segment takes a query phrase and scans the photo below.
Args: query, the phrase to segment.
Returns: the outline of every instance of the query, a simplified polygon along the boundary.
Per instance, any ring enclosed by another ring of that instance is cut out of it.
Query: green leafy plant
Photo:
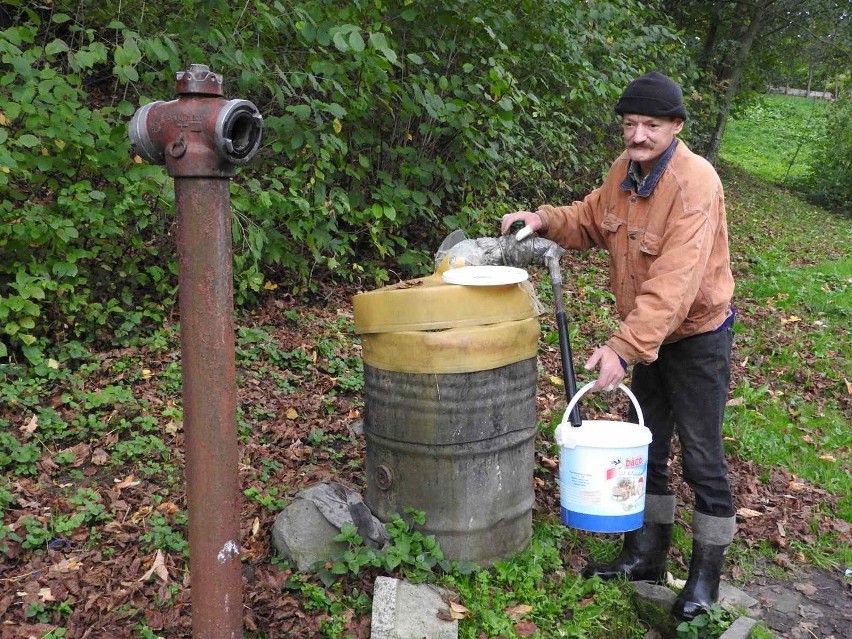
[[[443,553],[433,535],[425,535],[414,527],[425,524],[425,512],[406,509],[407,520],[396,513],[386,525],[390,540],[385,548],[377,550],[364,546],[363,538],[358,535],[355,526],[346,523],[335,540],[348,543],[349,548],[330,562],[330,566],[318,566],[318,575],[327,585],[331,584],[337,575],[358,574],[363,568],[370,567],[380,568],[389,572],[397,572],[414,581],[423,581],[434,569],[451,570],[454,565],[444,559]]]
[[[689,621],[681,622],[676,628],[678,639],[714,639],[720,636],[736,619],[737,615],[717,604],[713,604],[706,612]]]
[[[37,471],[36,463],[40,457],[40,452],[37,446],[27,443],[22,443],[11,433],[5,431],[0,431],[0,469],[11,469],[15,474],[22,475],[35,475]]]
[[[188,542],[182,531],[185,527],[187,522],[186,512],[179,512],[175,514],[173,523],[178,529],[174,528],[168,518],[155,510],[146,521],[147,530],[139,538],[149,549],[159,549],[182,554],[188,554]]]

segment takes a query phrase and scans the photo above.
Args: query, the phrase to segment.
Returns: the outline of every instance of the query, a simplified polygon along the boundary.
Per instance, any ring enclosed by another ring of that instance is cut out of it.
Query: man
[[[721,430],[728,390],[733,319],[731,300],[734,287],[730,266],[723,187],[713,167],[677,139],[687,117],[680,86],[661,73],[651,72],[629,83],[614,109],[622,118],[625,152],[614,162],[601,187],[569,206],[541,206],[536,212],[522,211],[503,216],[501,231],[505,234],[516,220],[566,248],[583,250],[597,245],[610,253],[610,280],[621,322],[610,339],[594,351],[585,368],[599,370],[594,389],[612,390],[622,380],[628,366],[634,365],[631,385],[654,437],[649,450],[647,493],[643,528],[625,534],[622,550],[613,563],[587,566],[583,574],[607,579],[623,575],[632,580],[659,580],[664,579],[675,514],[675,497],[670,488],[668,464],[672,435],[678,433],[682,452],[683,475],[694,492],[693,541],[688,580],[672,611],[680,619],[691,620],[717,600],[724,552],[732,540],[736,525]],[[630,421],[636,421],[635,411],[631,408]]]

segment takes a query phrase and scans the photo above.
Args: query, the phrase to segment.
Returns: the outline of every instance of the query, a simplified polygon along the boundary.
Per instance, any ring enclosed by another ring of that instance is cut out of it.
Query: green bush
[[[0,115],[0,246],[5,256],[0,268],[0,354],[40,361],[53,346],[70,338],[119,344],[163,322],[164,308],[174,305],[173,185],[161,167],[148,166],[130,157],[125,125],[138,105],[172,96],[175,72],[201,61],[225,77],[226,96],[253,100],[265,116],[265,138],[259,157],[232,182],[235,288],[238,305],[256,300],[269,280],[295,291],[314,290],[318,277],[361,278],[370,285],[428,270],[432,251],[448,231],[462,226],[474,235],[495,233],[497,218],[512,207],[580,195],[595,185],[619,147],[612,104],[628,79],[653,67],[682,75],[689,66],[687,54],[656,2],[566,2],[562,0],[527,0],[509,5],[495,0],[344,3],[322,0],[235,3],[213,0],[203,13],[189,0],[144,6],[59,0],[38,10],[23,4],[0,36],[3,106]]]
[[[84,82],[100,71],[108,59],[108,50],[90,31],[71,31],[84,42],[73,49],[62,39],[43,40],[44,31],[31,24],[0,31],[0,56],[3,72],[0,82],[5,98],[0,116],[0,184],[4,195],[0,203],[0,248],[4,254],[0,269],[0,322],[3,326],[0,356],[7,355],[7,344],[17,347],[32,361],[40,361],[48,336],[54,341],[74,336],[124,338],[147,318],[160,319],[161,300],[169,294],[164,271],[170,267],[160,254],[167,243],[169,221],[156,209],[166,184],[160,169],[132,163],[122,120],[132,113],[133,106],[124,100],[116,105],[102,104],[85,90]],[[53,23],[61,23],[68,17],[56,13]]]

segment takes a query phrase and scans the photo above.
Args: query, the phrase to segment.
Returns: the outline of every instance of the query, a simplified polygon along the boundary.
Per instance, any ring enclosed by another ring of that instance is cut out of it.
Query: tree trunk
[[[768,9],[777,0],[763,0],[751,7],[750,21],[748,27],[740,38],[736,54],[730,62],[729,66],[719,75],[721,80],[726,83],[713,133],[705,157],[715,165],[733,100],[739,88],[739,82],[753,44],[764,24]]]
[[[813,75],[813,62],[809,66],[809,71],[807,84],[806,93],[805,97],[810,97]]]
[[[707,35],[705,40],[698,60],[698,64],[700,68],[707,70],[709,67],[716,41],[721,20],[721,8],[719,2],[713,1],[711,9],[711,20]]]

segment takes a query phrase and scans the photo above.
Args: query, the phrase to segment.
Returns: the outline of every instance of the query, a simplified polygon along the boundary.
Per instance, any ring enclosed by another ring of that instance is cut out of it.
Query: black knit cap
[[[655,117],[666,117],[687,119],[687,113],[682,101],[682,91],[680,86],[668,77],[656,71],[646,74],[630,82],[614,107],[618,114],[630,113]]]

